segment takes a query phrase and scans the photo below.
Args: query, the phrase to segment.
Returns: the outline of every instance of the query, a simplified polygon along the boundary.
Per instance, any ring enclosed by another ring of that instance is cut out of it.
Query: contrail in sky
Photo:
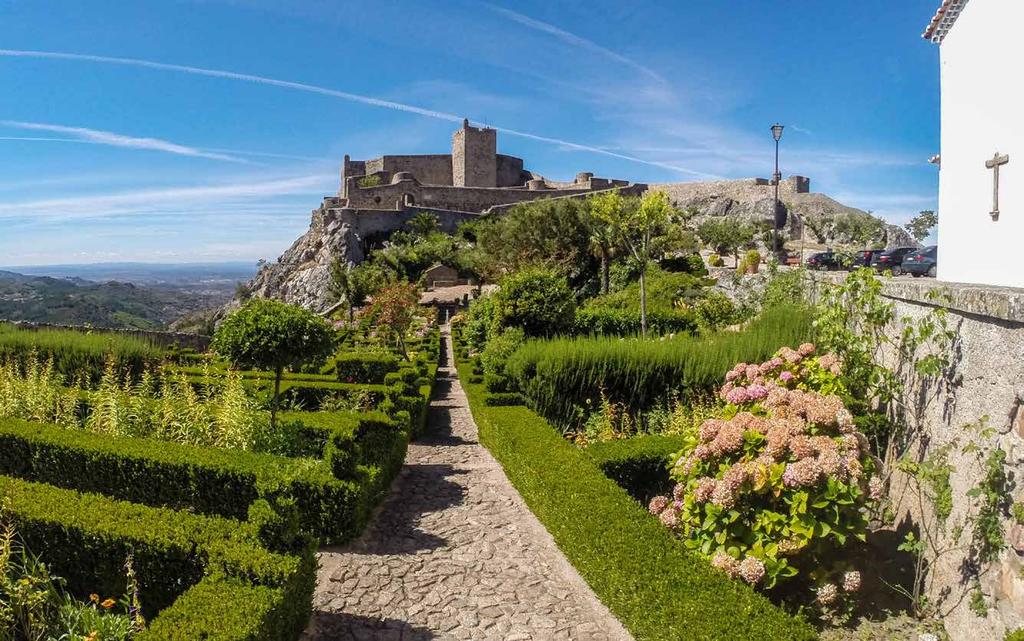
[[[462,123],[463,117],[457,115],[411,105],[304,83],[228,71],[158,62],[149,60],[49,51],[0,49],[0,57],[45,59],[87,62],[145,68],[240,81],[312,93],[377,107],[385,108],[451,122]],[[602,148],[491,125],[493,129],[506,134],[557,145],[567,148],[621,159],[701,177],[718,177],[713,175],[666,163],[652,161],[610,151]]]
[[[137,137],[106,131],[82,127],[47,123],[0,120],[0,126],[35,131],[43,131],[71,135],[75,141],[86,142],[108,146],[156,151],[178,155],[204,158],[229,162],[244,163],[249,161],[227,154],[206,150],[151,137]]]

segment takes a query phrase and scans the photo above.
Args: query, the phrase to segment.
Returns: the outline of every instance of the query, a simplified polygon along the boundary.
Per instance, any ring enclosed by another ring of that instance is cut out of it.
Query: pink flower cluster
[[[844,572],[840,585],[833,583],[825,583],[816,588],[816,600],[819,605],[827,608],[837,603],[840,597],[840,591],[847,593],[854,593],[860,590],[862,581],[860,572],[855,570]]]
[[[760,364],[737,363],[725,376],[725,383],[719,392],[720,397],[727,402],[734,405],[759,402],[767,398],[774,387],[788,388],[800,380],[805,371],[808,360],[816,353],[816,346],[810,343],[804,343],[795,350],[788,347],[781,348],[774,357]],[[835,354],[829,353],[816,358],[818,365],[836,375],[840,375],[842,363]]]
[[[740,578],[751,585],[756,585],[764,578],[766,571],[765,564],[758,558],[751,556],[746,556],[741,562],[724,551],[719,551],[712,559],[711,564],[732,578]]]

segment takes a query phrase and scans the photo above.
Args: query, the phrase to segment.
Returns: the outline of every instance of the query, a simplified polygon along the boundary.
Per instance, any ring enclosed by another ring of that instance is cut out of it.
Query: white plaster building
[[[922,36],[940,46],[941,102],[941,137],[938,239],[939,243],[938,278],[947,281],[1024,287],[1024,41],[1019,32],[1024,20],[1024,0],[945,0]]]

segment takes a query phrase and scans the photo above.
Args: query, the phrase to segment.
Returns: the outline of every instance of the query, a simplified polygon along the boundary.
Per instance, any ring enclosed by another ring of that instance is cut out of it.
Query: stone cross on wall
[[[993,220],[997,220],[999,216],[999,180],[1000,166],[1009,163],[1009,155],[1000,155],[997,151],[993,158],[985,162],[986,168],[994,170],[993,177],[993,207],[990,213]]]

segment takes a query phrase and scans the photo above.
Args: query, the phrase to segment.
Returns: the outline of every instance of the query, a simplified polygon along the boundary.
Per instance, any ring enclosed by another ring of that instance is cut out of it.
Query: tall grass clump
[[[85,333],[72,330],[42,329],[20,329],[10,324],[0,324],[0,360],[16,359],[22,362],[34,353],[44,360],[52,361],[54,371],[69,381],[85,380],[90,384],[96,384],[102,377],[108,356],[114,356],[117,366],[137,381],[146,370],[155,367],[163,360],[165,352],[153,343],[138,337],[111,333]]]
[[[31,352],[22,360],[12,358],[0,359],[0,418],[18,418],[32,421],[54,423],[71,427],[76,423],[79,404],[78,389],[65,386],[64,377],[55,371],[52,358],[42,362],[36,352]]]
[[[723,376],[739,361],[758,362],[769,357],[782,345],[794,345],[806,341],[812,333],[810,311],[797,307],[779,307],[766,311],[740,331],[724,331],[700,337],[690,336],[656,339],[595,337],[528,341],[507,360],[506,371],[532,408],[567,432],[581,429],[588,414],[605,401],[619,405],[629,413],[636,414],[673,401],[690,402],[713,393]]]

